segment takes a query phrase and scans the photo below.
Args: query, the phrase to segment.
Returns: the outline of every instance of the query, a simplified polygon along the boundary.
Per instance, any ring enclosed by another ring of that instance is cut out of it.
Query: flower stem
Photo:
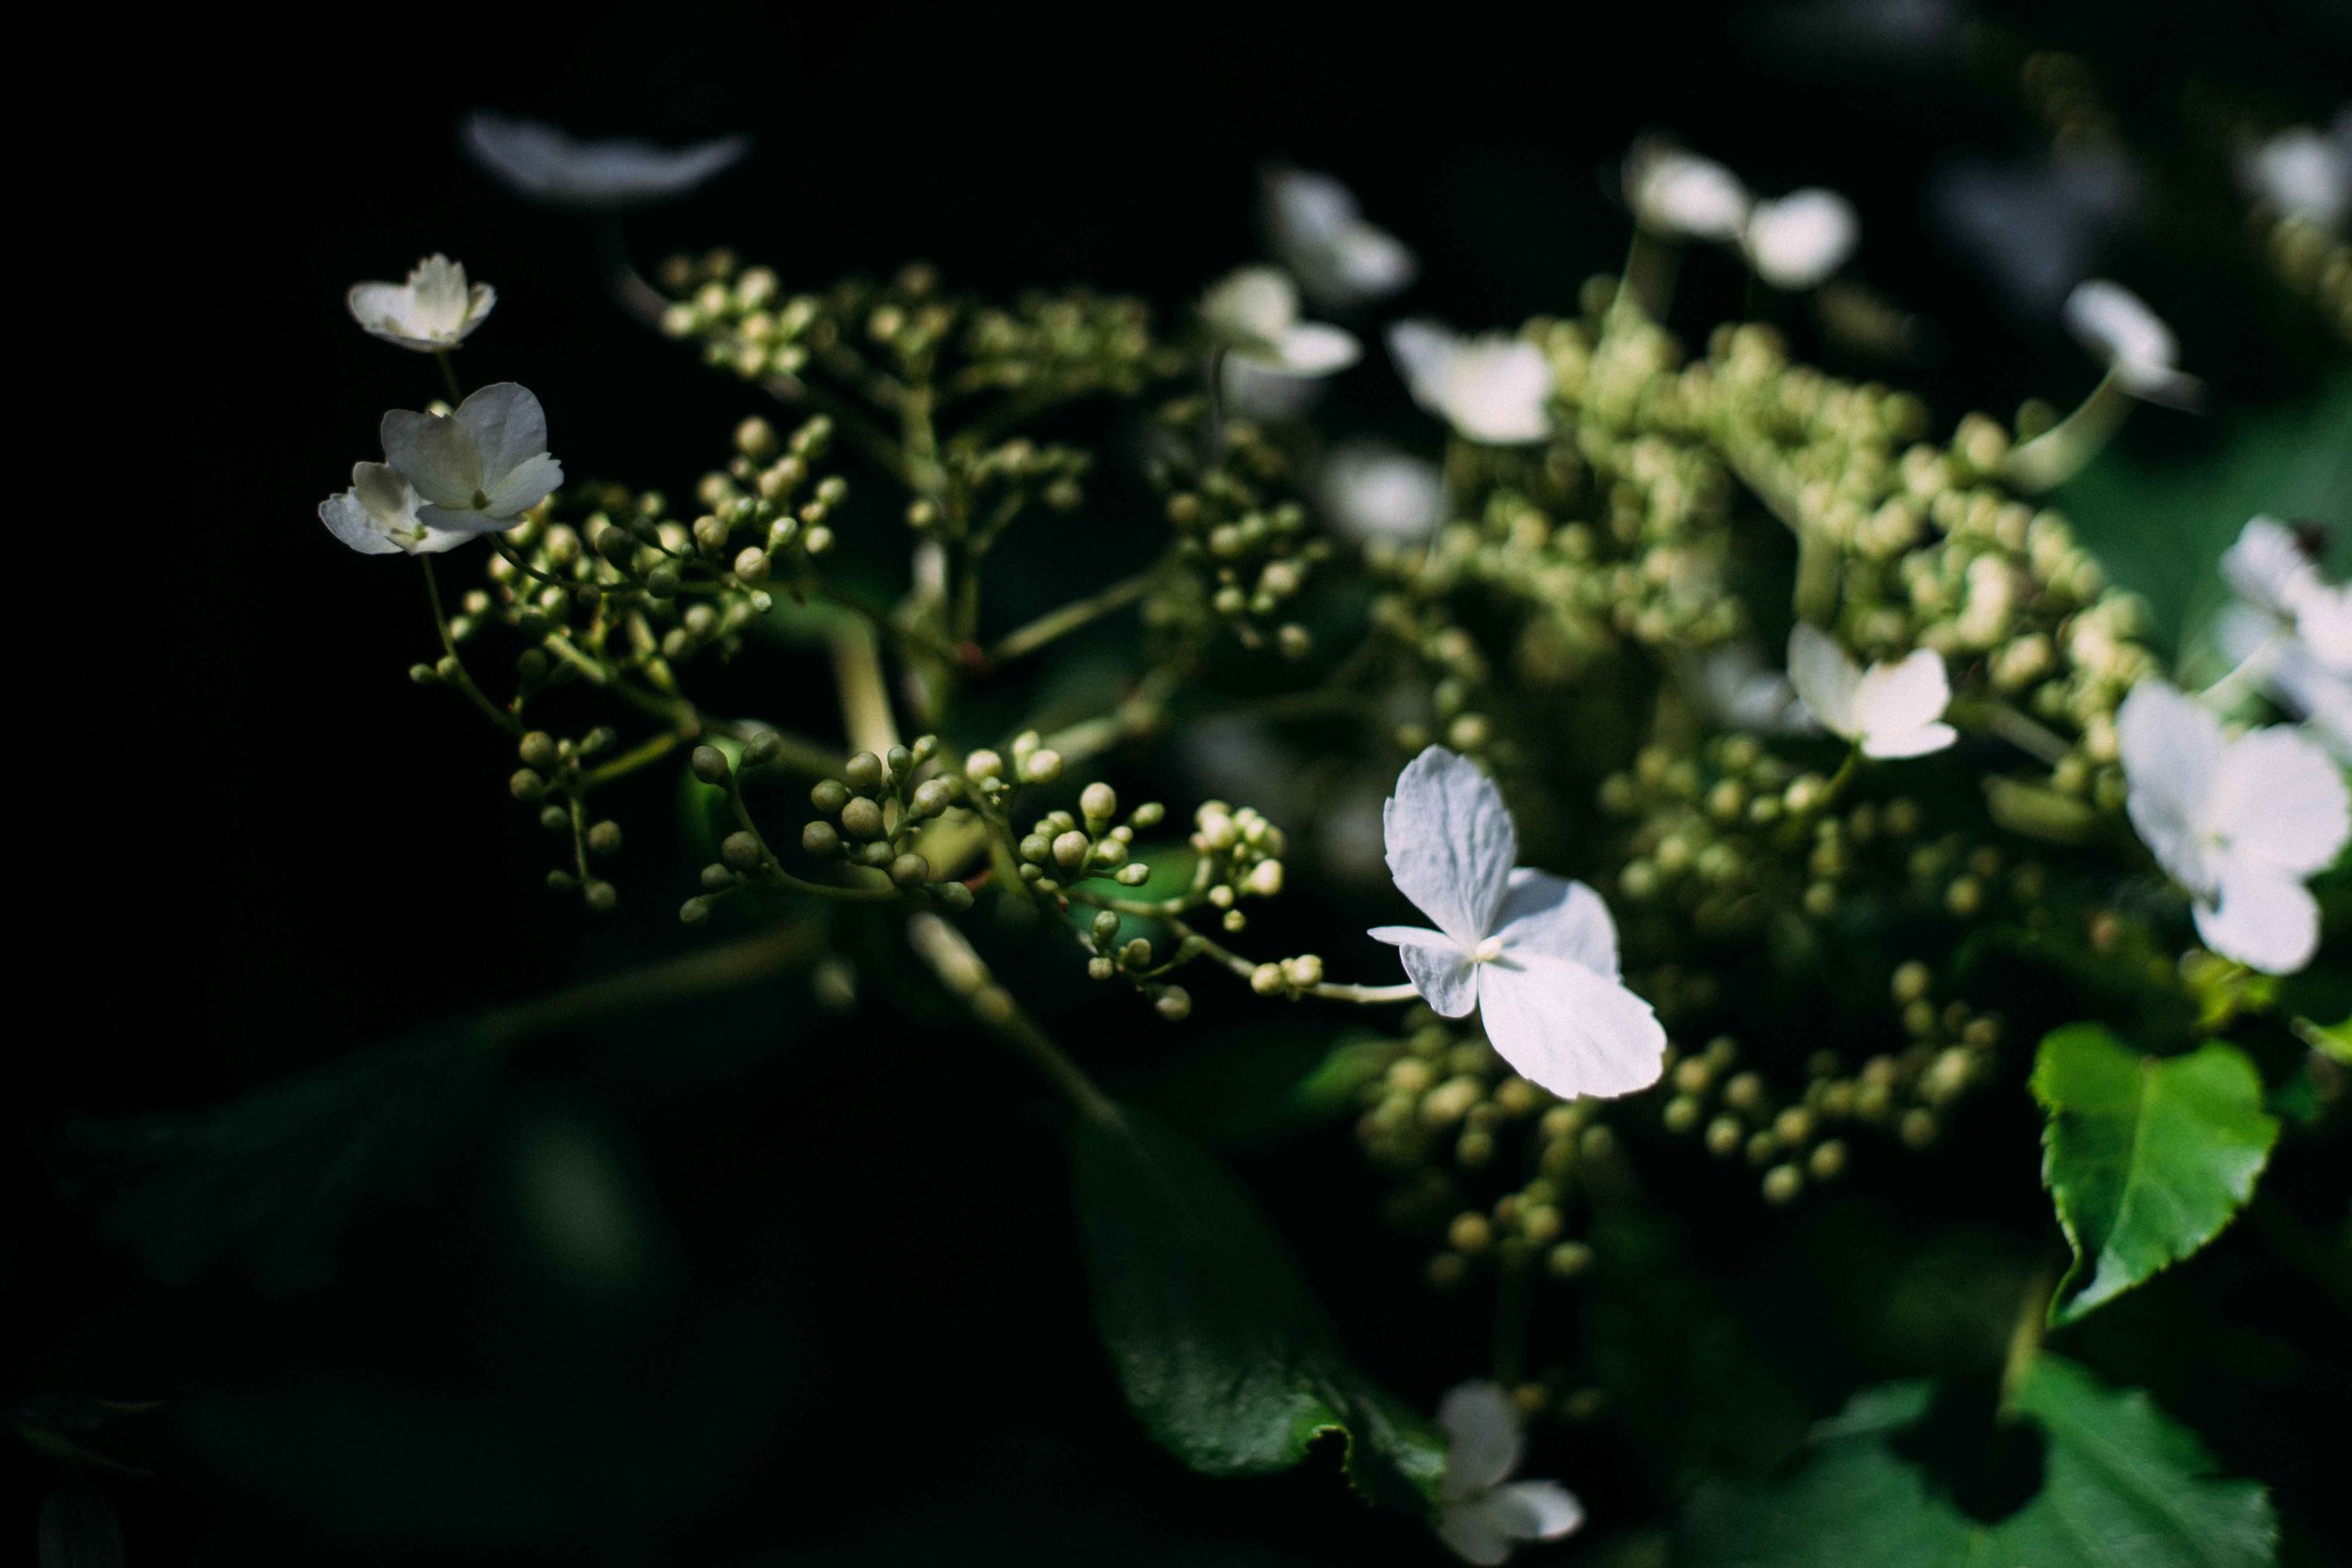
[[[444,609],[431,555],[421,555],[416,558],[421,567],[436,627],[447,659],[454,673],[453,683],[493,722],[510,733],[520,733],[520,721],[514,714],[492,702],[474,682],[458,653]]]
[[[910,946],[947,989],[965,1006],[977,1022],[1020,1053],[1078,1114],[1103,1126],[1118,1126],[1122,1120],[1117,1106],[1019,1006],[1010,993],[1000,985],[966,938],[939,915],[925,911],[911,917],[906,929]]]
[[[453,406],[463,402],[465,394],[454,371],[453,364],[446,349],[435,349],[434,355],[442,373],[445,386]]]
[[[2002,477],[2015,487],[2029,493],[2042,493],[2056,487],[2077,474],[2102,451],[2126,419],[2135,401],[2111,368],[2082,404],[2052,428],[2011,450],[2002,467]]]
[[[1035,651],[1073,631],[1144,596],[1157,580],[1159,569],[1156,565],[1041,616],[1007,634],[986,655],[991,663],[1007,661]]]

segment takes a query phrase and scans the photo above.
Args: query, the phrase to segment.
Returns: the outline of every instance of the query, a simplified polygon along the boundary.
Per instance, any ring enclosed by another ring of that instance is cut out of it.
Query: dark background
[[[1545,13],[752,7],[587,6],[564,14],[149,23],[66,53],[79,118],[26,154],[34,216],[18,371],[45,412],[18,425],[20,559],[49,565],[30,594],[72,607],[20,643],[21,736],[42,940],[24,993],[65,1006],[19,1030],[23,1124],[195,1105],[655,953],[681,949],[661,784],[636,801],[622,913],[596,923],[539,887],[544,843],[501,785],[512,759],[456,701],[405,682],[432,633],[410,569],[342,550],[312,520],[388,407],[436,395],[432,367],[355,331],[342,292],[444,249],[501,294],[463,368],[539,389],[567,469],[683,489],[756,396],[627,321],[604,300],[588,223],[520,204],[461,159],[453,127],[478,104],[671,141],[748,130],[758,152],[693,198],[628,220],[636,260],[723,242],[803,286],[922,256],[976,291],[1083,280],[1177,308],[1207,279],[1257,253],[1254,173],[1270,157],[1338,172],[1424,262],[1412,306],[1481,326],[1570,306],[1579,280],[1622,259],[1613,170],[1633,133],[1669,128],[1768,190],[1827,182],[1866,214],[1859,272],[1942,329],[1920,380],[1943,415],[2080,394],[2090,372],[2044,311],[2006,306],[1925,219],[1928,183],[1956,154],[2034,155],[2048,140],[1990,51],[1901,45],[1815,10],[1562,7]],[[230,1267],[170,1288],[146,1282],[54,1196],[31,1137],[5,1157],[24,1204],[0,1244],[0,1393],[167,1401],[90,1439],[154,1474],[103,1480],[137,1562],[481,1560],[877,1561],[1005,1553],[1029,1561],[1376,1560],[1416,1550],[1320,1473],[1239,1485],[1186,1478],[1128,1424],[1086,1322],[1058,1153],[1028,1083],[967,1036],[875,1006],[840,1021],[787,978],[745,995],[535,1044],[421,1180],[368,1210],[328,1259],[259,1286]],[[2105,70],[2127,125],[2162,132],[2190,72],[2292,119],[2323,116],[2352,77],[2352,7],[2077,5],[1977,12],[2017,39],[2084,49]],[[2166,307],[2226,402],[2255,410],[2304,395],[2325,350],[2234,306],[2251,287],[2159,214],[2109,240],[2105,261]],[[1454,1323],[1371,1223],[1373,1189],[1343,1135],[1265,1168],[1343,1320],[1406,1345]],[[2035,1220],[2031,1165],[2005,1194],[1943,1192],[1932,1167],[1867,1214],[1807,1218],[1832,1252],[1849,1227],[1931,1229],[1940,1206]],[[2227,1459],[2294,1492],[2316,1482],[2278,1419],[2195,1392],[2239,1416]],[[1603,1452],[1568,1477],[1599,1508],[1652,1515],[1663,1502]],[[596,1233],[532,1246],[516,1227],[551,1192],[608,1219]],[[2265,1276],[2232,1254],[2214,1290],[2258,1314]],[[1736,274],[1699,264],[1696,309],[1738,309]],[[1834,1357],[1804,1400],[1834,1407],[1841,1376],[1891,1370]],[[1432,1399],[1450,1368],[1439,1356],[1396,1371],[1406,1393]],[[2159,414],[2134,440],[2194,445],[2199,426]],[[1805,1338],[1807,1277],[1790,1280],[1786,1334]],[[23,1540],[32,1489],[10,1494],[0,1539]]]

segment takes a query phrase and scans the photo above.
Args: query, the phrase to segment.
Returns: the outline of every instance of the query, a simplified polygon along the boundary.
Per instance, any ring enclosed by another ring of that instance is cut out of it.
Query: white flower
[[[1359,543],[1417,543],[1427,538],[1440,524],[1444,508],[1443,480],[1436,464],[1376,442],[1359,440],[1336,446],[1326,460],[1321,474],[1321,493],[1336,530]]]
[[[1865,672],[1840,645],[1818,628],[1801,622],[1791,634],[1788,653],[1789,679],[1810,715],[1832,734],[1857,743],[1865,755],[1888,759],[1914,757],[1948,747],[1958,738],[1955,729],[1941,721],[1951,698],[1948,679],[1941,657],[1930,649],[1918,649],[1895,663],[1874,663]]]
[[[1496,446],[1544,440],[1553,430],[1549,403],[1555,389],[1550,367],[1538,346],[1505,333],[1466,338],[1437,323],[1413,319],[1390,327],[1388,344],[1416,400],[1469,439]]]
[[[1277,167],[1264,174],[1265,219],[1274,253],[1298,280],[1311,299],[1325,309],[1339,309],[1391,294],[1408,285],[1417,272],[1412,252],[1391,235],[1363,220],[1352,193],[1337,180],[1326,174]]]
[[[1708,718],[1728,728],[1766,734],[1796,734],[1815,728],[1788,676],[1767,666],[1754,642],[1740,641],[1715,647],[1700,657],[1689,670],[1691,693]]]
[[[411,485],[388,465],[361,462],[353,468],[353,487],[320,503],[319,516],[334,536],[360,554],[439,553],[465,542],[470,534],[434,528],[421,521],[417,514],[421,499]]]
[[[2193,406],[2202,384],[2177,369],[2178,342],[2169,326],[2136,294],[2108,279],[2091,279],[2076,285],[2066,299],[2062,314],[2068,327],[2084,346],[2106,363],[2122,388],[2137,398],[2176,407]]]
[[[2300,218],[2322,230],[2337,230],[2352,214],[2352,109],[2338,118],[2339,131],[2334,136],[2310,126],[2288,128],[2241,154],[2240,178],[2250,194],[2280,214]]]
[[[1851,203],[1838,193],[1815,186],[1755,204],[1741,231],[1741,243],[1754,269],[1767,282],[1783,290],[1801,291],[1815,288],[1837,271],[1851,256],[1858,243],[1859,218]]]
[[[456,348],[488,315],[496,301],[496,291],[487,283],[476,283],[469,288],[463,265],[437,254],[421,261],[403,284],[371,280],[353,285],[345,297],[353,318],[371,335],[421,353]]]
[[[1442,1398],[1438,1419],[1449,1437],[1447,1468],[1440,1485],[1440,1510],[1437,1530],[1442,1542],[1463,1560],[1487,1568],[1502,1563],[1523,1543],[1555,1540],[1575,1531],[1585,1518],[1581,1501],[1556,1481],[1511,1480],[1522,1460],[1524,1444],[1518,1412],[1506,1392],[1495,1382],[1476,1381],[1458,1386]]]
[[[1725,166],[1652,137],[1637,141],[1627,158],[1623,177],[1625,194],[1639,223],[1652,230],[1710,241],[1729,241],[1738,237],[1749,214],[1751,198],[1743,183]]]
[[[388,462],[425,499],[418,517],[428,527],[471,534],[505,530],[562,483],[562,466],[547,452],[547,421],[537,398],[511,381],[485,387],[467,398],[451,416],[399,410],[386,413],[380,428]]]
[[[675,150],[634,139],[581,141],[548,123],[479,111],[469,116],[463,130],[466,148],[485,170],[521,195],[552,204],[592,210],[616,209],[659,200],[688,192],[740,160],[750,150],[749,138],[739,135],[720,137]]]
[[[2352,808],[2343,773],[2321,747],[2290,726],[2257,728],[2231,739],[2210,709],[2158,680],[2143,679],[2134,687],[2117,714],[2117,736],[2127,784],[2126,813],[2155,858],[2191,895],[2198,933],[2213,951],[2257,970],[2282,975],[2303,968],[2317,948],[2319,908],[2303,882],[2332,863],[2352,832]]]
[[[1334,373],[1357,362],[1361,353],[1354,336],[1333,325],[1301,321],[1298,290],[1289,276],[1274,266],[1244,266],[1213,287],[1202,299],[1201,316],[1226,349],[1229,363],[1238,360],[1256,370],[1291,377],[1319,377]]]
[[[2352,759],[2352,586],[2328,583],[2292,530],[2269,517],[2251,518],[2221,561],[2222,575],[2241,600],[2217,626],[2219,642],[2231,657],[2249,662],[2280,705],[2306,720],[2337,755]]]
[[[1386,859],[1396,886],[1438,927],[1383,927],[1369,934],[1395,946],[1411,983],[1438,1013],[1454,1019],[1478,1009],[1489,1043],[1518,1072],[1560,1097],[1622,1095],[1654,1084],[1662,1069],[1665,1035],[1648,1005],[1620,984],[1614,924],[1599,895],[1587,885],[1513,864],[1518,849],[1515,825],[1498,789],[1467,759],[1433,745],[1406,767],[1383,810]]]

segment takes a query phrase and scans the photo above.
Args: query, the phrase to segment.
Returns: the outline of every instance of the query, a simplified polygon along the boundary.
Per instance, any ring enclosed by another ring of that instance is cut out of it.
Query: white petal
[[[1948,677],[1941,657],[1931,649],[1917,649],[1898,662],[1873,664],[1857,681],[1853,700],[1853,720],[1866,739],[1877,736],[1913,736],[1942,718],[1951,697]],[[1885,754],[1909,755],[1916,752],[1899,752]]]
[[[1927,754],[1947,748],[1956,742],[1959,733],[1949,724],[1938,722],[1909,729],[1872,733],[1863,741],[1861,749],[1865,755],[1883,760],[1900,760]]]
[[[1496,918],[1496,932],[1502,940],[1504,950],[1567,960],[1613,979],[1620,974],[1617,938],[1613,921],[1601,896],[1587,884],[1527,868],[1515,868]]]
[[[2178,345],[2171,329],[2135,293],[2107,279],[2090,279],[2075,286],[2062,308],[2065,323],[2080,342],[2109,366],[2126,390],[2148,400],[2185,406],[2194,402],[2198,382],[2177,370]]]
[[[1412,251],[1398,238],[1370,224],[1359,223],[1350,226],[1334,244],[1330,272],[1334,284],[1332,304],[1345,304],[1385,297],[1407,286],[1417,274],[1418,262]]]
[[[1471,762],[1449,751],[1432,745],[1405,768],[1382,814],[1386,858],[1397,888],[1459,946],[1472,949],[1489,933],[1517,856],[1516,829],[1499,790]]]
[[[2127,783],[2126,810],[2134,827],[2159,863],[2176,879],[2201,896],[2213,893],[2214,872],[2206,858],[2205,836],[2225,745],[2219,721],[2202,705],[2158,680],[2145,678],[2135,685],[2119,708],[2116,721],[2119,750]]]
[[[346,293],[347,307],[354,319],[371,334],[395,341],[413,338],[416,332],[411,320],[413,297],[406,286],[380,281],[356,283]]]
[[[1547,1541],[1562,1538],[1579,1528],[1586,1517],[1581,1500],[1558,1482],[1548,1481],[1522,1481],[1498,1486],[1488,1500],[1487,1514],[1507,1532],[1522,1541]]]
[[[497,488],[513,470],[548,451],[548,434],[545,414],[538,400],[528,389],[511,381],[485,386],[466,398],[452,416],[453,422],[470,435],[479,451],[484,489]]]
[[[1518,1544],[1492,1509],[1490,1498],[1483,1497],[1442,1505],[1435,1529],[1442,1543],[1458,1558],[1480,1568],[1494,1568],[1507,1560]]]
[[[400,546],[388,537],[381,526],[352,489],[323,500],[318,510],[321,520],[336,538],[359,553],[373,555],[400,553]]]
[[[1858,242],[1859,218],[1851,203],[1835,191],[1809,187],[1775,200],[1758,202],[1750,213],[1742,235],[1742,243],[1758,275],[1776,287],[1796,292],[1816,287],[1843,266]]]
[[[1394,293],[1411,280],[1416,267],[1411,252],[1392,236],[1361,219],[1355,198],[1341,182],[1326,174],[1277,167],[1265,175],[1265,220],[1275,254],[1296,277],[1309,296],[1324,307],[1344,307]]]
[[[2285,975],[2304,968],[2317,948],[2320,913],[2315,900],[2299,879],[2258,866],[2226,862],[2220,871],[2217,901],[2195,904],[2195,923],[2201,938],[2213,951],[2264,973]]]
[[[1251,343],[1271,345],[1299,319],[1298,293],[1291,278],[1279,268],[1258,265],[1240,268],[1211,288],[1201,300],[1201,315],[1219,335]]]
[[[1508,1394],[1497,1382],[1476,1379],[1454,1386],[1441,1400],[1437,1418],[1449,1438],[1447,1465],[1440,1495],[1451,1502],[1468,1500],[1492,1490],[1518,1470],[1523,1448],[1522,1418]]]
[[[2307,878],[2331,865],[2352,834],[2352,808],[2342,769],[2320,745],[2291,727],[2274,726],[2249,732],[2228,743],[2220,762],[2208,816],[2209,830],[2220,838],[2228,857],[2296,878]]]
[[[1495,333],[1461,344],[1446,368],[1440,397],[1441,411],[1464,436],[1488,444],[1510,445],[1546,439],[1553,428],[1548,404],[1555,388],[1549,364],[1534,343]]]
[[[1237,351],[1227,354],[1222,364],[1222,387],[1230,414],[1258,423],[1277,423],[1298,420],[1313,407],[1323,394],[1322,379],[1295,373],[1279,364],[1273,355]]]
[[[1736,237],[1748,214],[1751,199],[1743,184],[1724,166],[1653,140],[1637,143],[1628,160],[1625,178],[1628,198],[1641,223],[1652,229],[1706,240],[1728,240]]]
[[[1399,958],[1411,983],[1434,1010],[1447,1018],[1467,1017],[1478,1005],[1477,962],[1462,945],[1440,932],[1411,927],[1382,927],[1370,929],[1368,935],[1399,948]]]
[[[563,483],[563,469],[556,459],[543,452],[527,460],[504,476],[488,493],[488,505],[482,510],[492,515],[514,518],[536,505]]]
[[[1320,489],[1333,523],[1341,532],[1359,542],[1414,543],[1426,539],[1441,522],[1444,506],[1442,477],[1436,464],[1377,444],[1359,441],[1344,444],[1331,451],[1323,467]]]
[[[1830,636],[1809,624],[1800,622],[1791,633],[1788,652],[1788,675],[1796,693],[1813,718],[1826,730],[1846,739],[1856,739],[1860,733],[1856,719],[1856,697],[1862,675],[1856,662]]]
[[[1302,323],[1287,328],[1275,340],[1276,356],[1282,370],[1295,375],[1319,376],[1330,374],[1353,365],[1360,356],[1360,347],[1353,335],[1336,326],[1315,323]]]
[[[429,503],[419,508],[420,521],[431,529],[449,531],[462,538],[506,531],[515,526],[516,519],[510,516],[498,516],[485,512],[464,507],[449,507]]]
[[[1434,412],[1438,410],[1437,387],[1454,353],[1457,341],[1454,333],[1439,324],[1416,318],[1394,324],[1386,332],[1389,350],[1416,400]]]
[[[483,167],[519,193],[548,202],[594,210],[620,208],[683,194],[737,162],[750,150],[750,140],[741,136],[722,137],[674,150],[637,140],[579,141],[551,125],[483,111],[469,117],[464,135],[466,147]]]
[[[1490,1044],[1519,1074],[1565,1100],[1583,1096],[1613,1097],[1647,1087],[1661,1075],[1666,1037],[1648,1005],[1613,979],[1565,960],[1518,955],[1483,965],[1478,979],[1480,1013]]]
[[[385,413],[379,434],[389,463],[428,500],[445,507],[468,508],[480,491],[483,478],[481,453],[470,433],[456,424],[453,420],[421,412],[395,410]]]
[[[2288,618],[2290,600],[2308,583],[2318,580],[2316,568],[2301,548],[2292,530],[2265,515],[2251,518],[2219,561],[2224,578],[2237,594],[2274,616]]]
[[[2243,157],[2239,172],[2250,194],[2284,214],[2300,217],[2321,230],[2337,230],[2352,213],[2352,149],[2311,126],[2290,128],[2272,136]]]

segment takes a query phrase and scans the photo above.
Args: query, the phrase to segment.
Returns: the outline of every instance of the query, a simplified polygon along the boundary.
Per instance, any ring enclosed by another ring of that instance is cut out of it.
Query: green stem
[[[1041,616],[1007,634],[986,655],[991,663],[1009,661],[1038,650],[1066,635],[1146,595],[1157,580],[1159,569],[1156,565]]]
[[[1959,698],[1950,703],[1947,716],[1958,725],[1989,734],[2012,744],[2047,766],[2056,767],[2072,753],[2073,747],[2061,736],[2009,705],[1991,698]]]
[[[434,356],[439,367],[453,405],[463,403],[465,394],[455,372],[453,362],[447,349],[435,349]]]
[[[453,682],[479,709],[495,723],[511,734],[520,734],[520,721],[514,714],[493,703],[473,681],[457,650],[443,605],[431,555],[421,555],[416,558],[421,566],[432,613],[445,656],[454,672]]]
[[[2048,1317],[2058,1276],[2056,1267],[2045,1264],[2028,1281],[2006,1350],[2000,1386],[1999,1410],[2003,1419],[2012,1418],[2016,1413],[2016,1400],[2034,1366],[2048,1326]]]
[[[997,981],[967,939],[939,915],[926,911],[911,916],[907,927],[909,945],[980,1024],[1019,1053],[1076,1112],[1102,1126],[1119,1126],[1122,1120],[1117,1106],[1031,1018]]]
[[[482,1015],[476,1027],[485,1043],[494,1048],[591,1024],[615,1012],[640,1010],[747,983],[813,961],[822,951],[822,942],[813,927],[794,925],[632,971],[589,982]]]
[[[2002,467],[2002,477],[2015,488],[2030,493],[2048,491],[2074,476],[2101,451],[2125,420],[2135,401],[2112,368],[2081,404],[2051,429],[2011,450]]]

